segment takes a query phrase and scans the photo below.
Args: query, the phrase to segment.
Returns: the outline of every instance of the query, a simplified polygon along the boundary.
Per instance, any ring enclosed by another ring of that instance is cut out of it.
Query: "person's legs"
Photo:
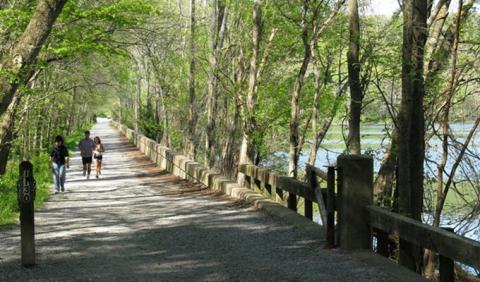
[[[97,159],[95,160],[96,166],[96,178],[98,178],[99,174],[99,162],[101,162]]]
[[[87,179],[89,179],[91,171],[92,157],[88,157],[86,158],[87,168]]]
[[[53,179],[54,185],[55,193],[59,192],[60,188],[59,168],[59,165],[54,162],[53,161],[52,166]]]
[[[87,162],[86,162],[87,160],[86,159],[88,158],[82,157],[83,171],[83,176],[87,175],[86,174],[87,166]]]
[[[60,186],[62,193],[65,189],[64,185],[65,181],[66,173],[65,165],[61,165],[59,168],[59,172]]]
[[[97,158],[96,161],[96,178],[100,177],[99,176],[100,173],[101,175],[101,168],[102,162],[101,158]]]

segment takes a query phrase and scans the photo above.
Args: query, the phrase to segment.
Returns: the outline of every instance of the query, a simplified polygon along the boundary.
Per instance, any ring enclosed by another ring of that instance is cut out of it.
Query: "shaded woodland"
[[[268,166],[292,177],[303,179],[305,163],[300,162],[300,156],[306,156],[308,164],[315,165],[318,153],[330,129],[341,128],[345,154],[372,154],[380,165],[375,175],[375,200],[378,205],[425,222],[425,214],[433,226],[440,227],[447,207],[454,215],[458,232],[465,233],[480,227],[469,223],[480,217],[480,152],[478,128],[480,121],[480,21],[479,4],[476,0],[399,1],[401,5],[393,15],[375,15],[369,12],[373,2],[358,0],[164,0],[0,0],[0,155],[1,193],[8,194],[18,160],[25,158],[44,158],[56,134],[69,136],[91,125],[97,117],[110,117],[175,150],[242,182],[242,174],[237,175],[238,163]],[[400,263],[430,278],[435,278],[436,257],[405,242],[400,242]],[[385,142],[380,156],[362,146],[362,125],[383,124]],[[457,136],[452,129],[452,123],[462,122],[468,125],[467,134]],[[453,194],[460,199],[453,205],[446,200]],[[296,205],[296,196],[287,200]],[[429,150],[436,151],[435,157],[428,155]]]

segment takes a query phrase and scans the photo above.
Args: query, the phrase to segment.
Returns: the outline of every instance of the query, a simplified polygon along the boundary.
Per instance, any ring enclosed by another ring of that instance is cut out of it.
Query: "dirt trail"
[[[118,134],[105,120],[93,126],[92,134],[101,136],[107,150],[104,155],[105,166],[100,179],[87,180],[81,176],[81,161],[77,152],[72,159],[71,167],[67,172],[66,193],[53,195],[43,208],[36,212],[37,267],[27,269],[20,267],[19,227],[0,231],[0,281],[202,281],[396,281],[377,269],[369,267],[340,253],[324,250],[320,242],[306,236],[300,232],[246,206],[218,196],[163,172]]]

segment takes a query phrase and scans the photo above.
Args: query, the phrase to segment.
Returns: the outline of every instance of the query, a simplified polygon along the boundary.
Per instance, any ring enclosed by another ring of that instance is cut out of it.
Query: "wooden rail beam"
[[[311,188],[308,184],[291,177],[279,175],[269,170],[259,168],[256,166],[248,164],[239,164],[239,171],[247,176],[252,178],[251,183],[255,180],[259,180],[271,186],[296,195],[304,198],[308,200],[313,202],[317,202],[316,196]]]
[[[319,177],[323,180],[327,181],[328,179],[328,172],[326,172],[314,166],[312,166],[308,165],[312,171],[313,172]]]
[[[475,241],[455,234],[445,230],[439,229],[393,212],[391,212],[382,208],[370,205],[366,207],[369,214],[371,226],[389,233],[393,233],[405,240],[433,251],[457,261],[471,266],[480,269],[480,242]]]

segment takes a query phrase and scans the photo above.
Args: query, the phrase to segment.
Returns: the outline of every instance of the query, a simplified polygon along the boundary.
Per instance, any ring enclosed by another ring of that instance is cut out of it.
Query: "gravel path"
[[[43,208],[36,212],[37,265],[29,270],[20,266],[19,227],[0,231],[0,281],[198,281],[396,281],[378,270],[337,252],[324,250],[322,244],[252,208],[180,180],[161,171],[104,121],[93,127],[92,134],[101,136],[107,151],[104,156],[105,166],[100,179],[87,180],[81,176],[81,161],[77,153],[72,159],[71,167],[67,172],[66,193],[53,195]]]

